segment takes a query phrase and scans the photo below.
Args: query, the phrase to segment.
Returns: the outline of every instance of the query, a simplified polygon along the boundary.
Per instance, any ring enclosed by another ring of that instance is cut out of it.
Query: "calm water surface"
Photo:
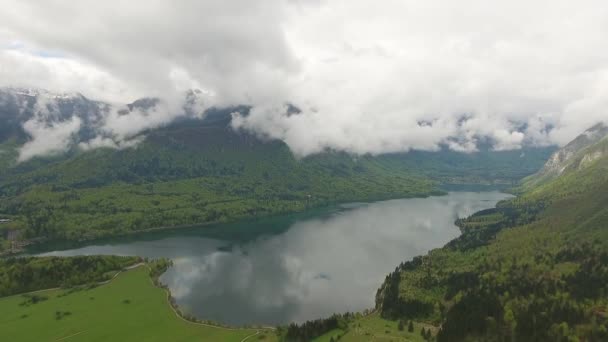
[[[320,318],[336,312],[357,311],[373,307],[375,292],[387,274],[401,262],[443,245],[460,234],[453,223],[456,219],[493,206],[500,200],[510,196],[499,192],[452,192],[445,196],[416,199],[401,199],[366,204],[358,203],[296,215],[291,215],[255,221],[152,233],[133,237],[96,242],[88,246],[44,253],[46,255],[79,255],[102,254],[133,255],[148,257],[168,257],[174,261],[174,266],[160,278],[167,285],[183,310],[199,317],[235,325],[250,324],[278,324]]]

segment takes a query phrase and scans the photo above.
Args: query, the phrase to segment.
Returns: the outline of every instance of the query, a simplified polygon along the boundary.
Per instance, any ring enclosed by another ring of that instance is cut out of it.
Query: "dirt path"
[[[124,268],[116,273],[111,279],[102,282],[98,282],[97,285],[102,285],[107,284],[114,280],[116,278],[124,271],[128,271],[144,265],[146,264],[142,262],[135,264]]]
[[[55,340],[56,341],[60,341],[65,340],[72,337],[79,335],[87,331],[81,331],[79,332],[78,332],[74,334],[60,338]]]
[[[248,340],[248,339],[256,336],[260,334],[261,331],[257,330],[259,331],[256,331],[256,333],[249,335],[242,339],[240,342],[244,342]]]

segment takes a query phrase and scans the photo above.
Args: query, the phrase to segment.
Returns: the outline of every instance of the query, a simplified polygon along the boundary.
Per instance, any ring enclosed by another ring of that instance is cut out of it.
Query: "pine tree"
[[[408,332],[414,332],[414,326],[412,321],[410,320],[408,324]]]
[[[399,320],[398,325],[398,329],[399,331],[403,331],[404,329],[405,324],[403,320]]]
[[[423,327],[421,331],[421,336],[426,339],[426,331],[424,327]]]

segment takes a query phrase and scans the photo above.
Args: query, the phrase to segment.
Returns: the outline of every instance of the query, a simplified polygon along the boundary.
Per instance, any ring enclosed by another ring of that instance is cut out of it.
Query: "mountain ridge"
[[[523,183],[523,188],[531,188],[535,187],[560,176],[564,173],[585,167],[594,161],[605,156],[607,152],[601,143],[608,138],[608,126],[603,123],[598,123],[581,134],[568,144],[558,150],[552,155],[539,172],[526,178]]]

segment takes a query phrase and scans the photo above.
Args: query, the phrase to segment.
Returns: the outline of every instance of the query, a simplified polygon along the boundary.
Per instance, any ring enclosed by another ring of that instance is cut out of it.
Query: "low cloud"
[[[17,49],[13,48],[4,50],[0,49],[0,73],[1,77],[0,84],[4,86],[47,89],[54,92],[65,93],[72,93],[79,92],[95,99],[101,99],[112,102],[119,102],[128,97],[136,98],[143,95],[105,71],[90,64],[73,59],[58,57],[45,57],[38,55],[33,51],[22,48]]]
[[[143,141],[144,137],[142,136],[129,139],[125,140],[117,140],[110,138],[105,138],[100,136],[96,136],[96,137],[87,141],[78,143],[78,147],[83,150],[87,151],[99,148],[105,148],[120,149],[131,148],[135,147]]]
[[[213,101],[201,92],[189,92],[183,95],[181,100],[170,102],[162,99],[144,98],[127,105],[112,104],[90,100],[77,93],[59,93],[17,88],[5,88],[0,90],[2,110],[7,110],[8,119],[22,122],[23,131],[28,137],[28,141],[20,147],[18,161],[22,162],[37,156],[53,155],[65,152],[73,148],[88,150],[99,148],[110,148],[121,149],[135,147],[144,140],[147,132],[166,125],[181,117],[202,118]]]
[[[31,140],[24,144],[19,151],[18,161],[22,162],[30,159],[35,156],[59,154],[65,152],[72,142],[72,135],[80,129],[81,122],[79,118],[74,117],[67,121],[54,123],[50,125],[35,119],[27,121],[24,125],[24,129],[30,135]]]

